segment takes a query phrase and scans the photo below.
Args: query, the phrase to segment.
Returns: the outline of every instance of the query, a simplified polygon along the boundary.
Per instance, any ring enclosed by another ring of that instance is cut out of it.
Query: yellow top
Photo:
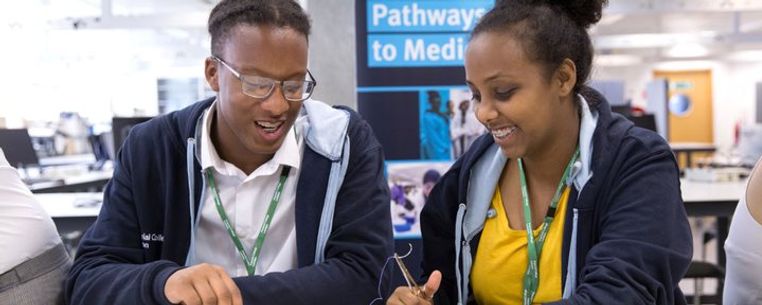
[[[510,228],[508,219],[503,206],[500,191],[497,187],[490,206],[497,211],[496,217],[487,219],[480,239],[471,275],[471,283],[477,302],[482,305],[497,304],[522,304],[523,280],[528,262],[527,237],[525,230],[515,230]],[[570,188],[566,187],[558,203],[556,216],[552,222],[542,250],[539,265],[539,286],[532,304],[537,304],[561,300],[562,296],[562,253],[563,229],[565,221],[566,209]],[[533,230],[536,239],[539,234],[541,226]]]

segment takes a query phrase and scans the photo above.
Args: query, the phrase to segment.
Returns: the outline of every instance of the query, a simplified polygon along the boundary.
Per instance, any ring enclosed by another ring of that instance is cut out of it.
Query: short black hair
[[[296,2],[292,0],[222,0],[212,9],[208,21],[208,30],[211,37],[212,54],[218,55],[222,48],[224,42],[230,34],[231,29],[241,24],[248,25],[270,25],[278,27],[288,27],[302,34],[308,39],[311,27],[309,18],[300,5]]]
[[[513,36],[522,46],[525,54],[531,59],[542,65],[545,76],[549,79],[562,62],[567,58],[574,62],[576,69],[577,82],[574,88],[574,94],[581,92],[590,75],[594,51],[590,37],[587,30],[590,26],[598,22],[602,16],[602,10],[609,0],[503,0],[498,2],[494,8],[483,16],[472,32],[471,39],[484,32],[503,32]]]

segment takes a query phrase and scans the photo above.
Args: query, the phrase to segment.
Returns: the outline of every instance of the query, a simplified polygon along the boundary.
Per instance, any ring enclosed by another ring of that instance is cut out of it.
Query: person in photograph
[[[440,172],[437,170],[432,168],[427,170],[424,174],[422,178],[422,193],[424,201],[428,199],[429,194],[438,181],[441,176]]]
[[[451,157],[451,144],[449,128],[450,120],[448,112],[442,112],[442,99],[441,94],[437,91],[426,91],[427,100],[427,106],[421,115],[420,131],[421,149],[421,158],[425,160],[449,160]]]
[[[131,130],[115,160],[114,176],[106,186],[102,209],[94,225],[85,233],[65,285],[67,304],[289,304],[367,304],[376,297],[379,271],[393,250],[389,191],[383,170],[383,150],[367,123],[348,107],[335,107],[310,99],[317,82],[307,67],[310,21],[300,5],[294,0],[222,0],[212,9],[208,22],[212,53],[205,61],[205,78],[217,96],[138,125]]]
[[[479,138],[439,181],[430,194],[421,216],[423,247],[422,269],[424,277],[419,289],[399,286],[387,300],[388,305],[446,304],[687,304],[678,282],[688,269],[692,256],[692,238],[684,205],[681,198],[678,165],[668,143],[655,132],[636,127],[624,117],[612,114],[608,103],[601,94],[586,86],[592,67],[594,51],[587,29],[600,20],[605,0],[543,1],[504,0],[482,17],[472,32],[465,56],[466,82],[472,91],[476,117],[490,132]]]
[[[410,232],[417,221],[419,211],[416,209],[416,205],[409,198],[408,193],[415,187],[411,186],[404,186],[400,184],[395,184],[391,186],[391,190],[393,221],[394,231],[397,233],[403,233]]]
[[[450,128],[453,151],[453,157],[456,159],[463,155],[475,140],[481,135],[485,133],[484,127],[477,119],[473,111],[472,103],[469,96],[461,99],[453,99],[452,102],[458,106],[454,107],[453,116],[450,122]]]

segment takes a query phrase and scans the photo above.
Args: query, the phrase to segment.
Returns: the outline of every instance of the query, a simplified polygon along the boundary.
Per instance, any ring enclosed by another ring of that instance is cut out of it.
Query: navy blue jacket
[[[168,277],[185,264],[191,241],[191,214],[189,202],[195,199],[195,210],[199,205],[203,184],[198,158],[187,154],[186,140],[196,137],[197,121],[214,100],[210,99],[133,127],[117,157],[113,179],[107,185],[100,215],[81,241],[76,259],[66,281],[65,293],[67,304],[168,304],[163,289]],[[280,273],[233,278],[243,294],[244,304],[366,304],[377,296],[378,274],[385,260],[393,251],[388,188],[383,172],[383,156],[381,147],[367,123],[351,110],[343,109],[349,113],[347,132],[351,146],[349,162],[343,182],[337,196],[331,230],[325,246],[323,263],[315,264],[316,240],[332,163],[328,158],[314,151],[308,138],[302,161],[302,169],[297,186],[295,217],[297,240],[298,269]],[[187,167],[192,161],[193,175],[189,177]]]
[[[593,173],[580,190],[573,186],[566,215],[563,244],[563,286],[570,284],[569,295],[555,304],[685,304],[685,299],[678,285],[688,268],[692,255],[692,237],[681,197],[678,167],[668,144],[656,133],[637,127],[620,115],[611,113],[609,106],[600,94],[591,90],[585,90],[584,96],[598,116],[597,125],[592,133],[592,156],[589,170]],[[424,246],[423,267],[425,276],[438,269],[443,273],[443,280],[435,299],[437,305],[457,304],[459,296],[459,281],[466,283],[466,290],[461,287],[464,303],[475,303],[467,278],[457,278],[470,270],[461,270],[475,258],[482,227],[474,229],[476,236],[470,239],[460,236],[467,221],[457,221],[475,202],[469,202],[469,189],[480,189],[491,198],[496,185],[478,185],[478,164],[490,151],[500,153],[489,134],[478,139],[464,156],[460,158],[433,189],[422,213],[421,226]]]

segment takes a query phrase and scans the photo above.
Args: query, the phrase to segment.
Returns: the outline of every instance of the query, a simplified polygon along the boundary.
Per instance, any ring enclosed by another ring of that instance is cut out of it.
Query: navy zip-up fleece
[[[599,116],[592,140],[591,177],[580,191],[572,187],[565,222],[563,245],[563,288],[566,284],[571,257],[572,286],[569,297],[552,304],[685,304],[685,299],[678,285],[685,273],[692,257],[692,238],[680,191],[679,172],[669,145],[657,133],[636,127],[627,119],[611,112],[608,104],[599,93],[587,87],[582,94]],[[469,243],[464,239],[456,241],[456,219],[459,208],[468,209],[467,195],[469,188],[483,188],[485,192],[494,192],[495,185],[471,185],[474,166],[494,144],[494,139],[488,134],[478,139],[467,153],[457,161],[433,189],[422,213],[421,226],[424,250],[422,266],[427,277],[434,269],[443,272],[443,280],[435,299],[437,305],[457,304],[458,300],[458,272],[463,266],[463,260],[456,262],[456,246],[466,248],[465,255],[475,260],[481,230]],[[463,303],[475,304],[472,289],[468,287]]]
[[[102,209],[96,221],[83,238],[75,261],[66,281],[65,292],[67,304],[169,304],[164,295],[164,286],[169,276],[185,264],[191,241],[191,218],[189,200],[194,198],[197,211],[203,188],[201,168],[197,158],[187,154],[186,140],[195,138],[197,121],[214,99],[209,99],[194,104],[182,110],[150,120],[133,128],[117,156],[114,175],[106,187]],[[347,133],[351,144],[348,168],[336,200],[330,236],[325,246],[325,261],[315,265],[316,241],[332,161],[318,153],[309,144],[305,147],[302,162],[303,168],[297,184],[295,215],[297,242],[298,269],[259,276],[234,277],[246,304],[366,304],[376,297],[379,270],[394,248],[390,223],[388,186],[383,175],[383,152],[368,124],[353,111],[344,108],[349,114]],[[186,162],[193,162],[193,176],[188,178]],[[190,181],[194,184],[192,198],[189,189]],[[236,251],[232,248],[219,251]]]

